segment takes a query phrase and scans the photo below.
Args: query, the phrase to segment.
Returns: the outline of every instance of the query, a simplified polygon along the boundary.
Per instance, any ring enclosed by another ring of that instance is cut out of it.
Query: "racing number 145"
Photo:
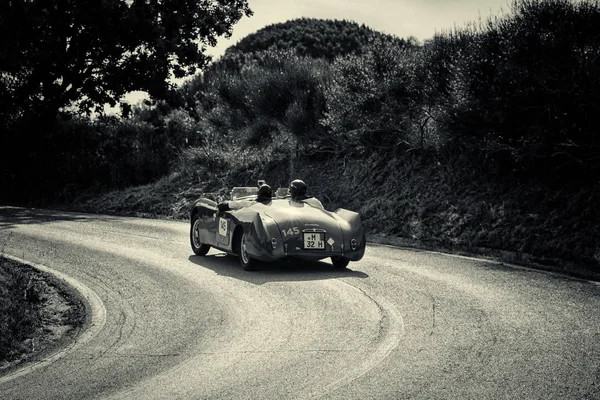
[[[300,233],[298,227],[294,227],[287,230],[282,230],[283,237],[284,236],[288,236],[297,235]]]

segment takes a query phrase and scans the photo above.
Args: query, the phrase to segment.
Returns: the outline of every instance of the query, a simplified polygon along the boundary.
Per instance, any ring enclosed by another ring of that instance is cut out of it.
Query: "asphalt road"
[[[187,223],[0,207],[0,244],[4,244],[6,253],[46,266],[65,275],[97,295],[94,324],[80,340],[57,357],[17,376],[0,378],[1,399],[298,399],[600,399],[600,285],[492,262],[420,251],[370,245],[364,259],[343,271],[334,270],[328,262],[267,265],[257,272],[244,272],[234,258],[212,251],[205,257],[194,256],[190,248]]]

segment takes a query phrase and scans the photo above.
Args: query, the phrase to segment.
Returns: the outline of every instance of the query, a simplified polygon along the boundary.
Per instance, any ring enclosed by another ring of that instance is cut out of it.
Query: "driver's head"
[[[257,198],[259,200],[271,199],[272,197],[272,190],[270,186],[266,184],[262,184],[259,188]]]
[[[305,196],[307,191],[307,187],[303,180],[295,179],[297,180],[293,180],[290,184],[289,190],[291,195],[292,200],[296,200],[301,199]]]

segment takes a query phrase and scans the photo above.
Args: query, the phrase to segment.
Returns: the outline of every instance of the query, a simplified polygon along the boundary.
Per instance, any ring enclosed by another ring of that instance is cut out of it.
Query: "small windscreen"
[[[258,188],[254,187],[234,187],[231,192],[231,199],[234,200],[249,196],[256,196],[258,192]]]
[[[289,194],[289,188],[280,188],[282,187],[278,188],[275,194],[277,198],[281,199],[287,197]]]

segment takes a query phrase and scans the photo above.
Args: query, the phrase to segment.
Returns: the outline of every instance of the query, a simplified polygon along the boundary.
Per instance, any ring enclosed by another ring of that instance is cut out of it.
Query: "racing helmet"
[[[263,184],[259,187],[258,192],[257,199],[260,200],[267,199],[271,199],[272,197],[272,191],[271,187],[267,184]]]
[[[303,199],[306,194],[307,190],[307,186],[304,181],[298,179],[294,180],[290,183],[290,185],[289,189],[291,196],[292,200]]]

